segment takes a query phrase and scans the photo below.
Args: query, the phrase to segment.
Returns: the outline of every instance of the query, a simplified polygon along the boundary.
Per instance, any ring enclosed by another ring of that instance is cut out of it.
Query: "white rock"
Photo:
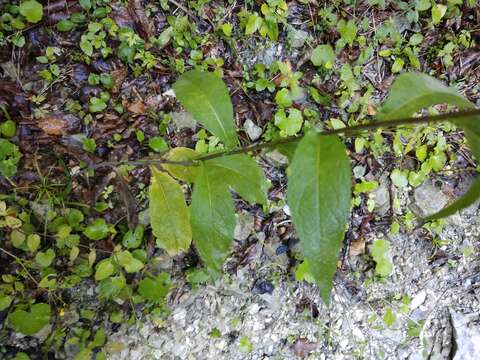
[[[422,290],[413,298],[410,305],[410,309],[413,310],[417,308],[424,303],[424,302],[426,298],[426,291]]]

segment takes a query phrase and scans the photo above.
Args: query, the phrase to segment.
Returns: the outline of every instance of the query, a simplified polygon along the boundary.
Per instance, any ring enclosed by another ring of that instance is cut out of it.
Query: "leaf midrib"
[[[215,117],[217,122],[220,126],[225,138],[224,140],[226,143],[228,139],[228,135],[224,126],[215,108],[211,103],[209,99],[200,88],[196,86],[196,85],[193,81],[189,80],[188,81],[197,89],[199,96],[203,99],[205,99],[203,103],[206,103],[213,113]]]

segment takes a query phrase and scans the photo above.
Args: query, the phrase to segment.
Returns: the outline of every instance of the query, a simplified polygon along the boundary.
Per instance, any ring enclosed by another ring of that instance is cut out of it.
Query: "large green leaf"
[[[159,171],[153,167],[151,167],[152,175],[149,191],[149,210],[151,226],[158,246],[164,249],[171,255],[175,255],[188,249],[191,243],[192,235],[190,224],[190,214],[186,204],[183,192],[181,186],[167,174]]]
[[[253,158],[245,154],[237,154],[235,155],[225,156],[212,159],[205,162],[205,166],[209,168],[213,172],[227,184],[233,188],[242,198],[252,203],[258,203],[263,205],[267,205],[267,192],[269,185],[262,170]]]
[[[446,86],[441,82],[434,78],[424,74],[416,72],[411,72],[402,74],[396,79],[391,88],[389,96],[383,104],[377,117],[383,120],[391,120],[408,117],[420,110],[427,107],[442,103],[446,103],[455,105],[461,109],[466,109],[474,106],[454,88]]]
[[[235,127],[232,104],[229,96],[228,89],[221,79],[212,73],[192,70],[182,74],[173,86],[175,93],[179,101],[192,116],[213,134],[222,140],[228,148],[232,148],[236,146],[238,142]]]
[[[351,170],[345,147],[337,136],[323,136],[311,131],[299,143],[290,166],[287,193],[287,200],[292,216],[293,223],[304,250],[304,254],[310,265],[312,274],[318,284],[323,300],[328,303],[334,275],[336,270],[337,260],[346,228],[351,198]]]
[[[235,223],[235,218],[234,205],[228,185],[218,175],[214,168],[203,163],[199,168],[199,172],[197,176],[192,196],[191,209],[191,219],[192,231],[195,244],[200,256],[206,265],[212,270],[217,273],[221,271],[222,265],[229,252],[234,233]]]
[[[18,309],[11,313],[8,317],[8,323],[14,330],[30,336],[35,334],[48,324],[50,320],[51,310],[49,305],[44,303],[39,303],[31,306],[30,311]]]
[[[391,88],[389,96],[383,105],[379,114],[379,118],[385,120],[391,120],[408,117],[422,109],[431,106],[441,103],[445,103],[457,106],[460,109],[472,109],[476,107],[455,89],[447,86],[434,78],[424,74],[413,72],[400,75]],[[445,208],[434,214],[429,216],[424,220],[428,221],[448,216],[470,205],[480,197],[480,180],[476,179],[469,190],[461,197]],[[450,120],[455,124],[463,129],[469,145],[478,162],[480,159],[480,116],[472,116],[468,118]]]

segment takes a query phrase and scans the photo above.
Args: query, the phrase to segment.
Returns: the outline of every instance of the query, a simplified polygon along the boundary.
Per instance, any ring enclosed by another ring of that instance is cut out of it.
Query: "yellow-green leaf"
[[[152,175],[149,191],[149,210],[152,229],[155,236],[157,245],[165,250],[171,255],[175,255],[187,250],[191,244],[192,234],[190,223],[190,214],[186,204],[183,192],[181,186],[167,174],[151,167]]]
[[[168,164],[166,163],[161,165],[173,176],[179,179],[190,183],[194,182],[196,176],[198,171],[198,166],[191,166]],[[170,161],[190,161],[201,155],[192,149],[183,147],[177,147],[170,150],[166,156],[166,159]]]
[[[303,246],[304,254],[310,265],[311,272],[319,288],[323,300],[328,304],[337,263],[337,259],[347,225],[347,220],[350,208],[352,175],[345,147],[337,136],[322,136],[312,131],[302,139],[298,145],[289,168],[287,199],[295,229]]]

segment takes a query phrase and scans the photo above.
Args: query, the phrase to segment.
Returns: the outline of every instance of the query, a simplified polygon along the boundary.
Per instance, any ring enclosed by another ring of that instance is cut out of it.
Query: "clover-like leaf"
[[[36,23],[40,21],[42,19],[43,15],[43,5],[38,2],[39,1],[33,0],[28,0],[21,2],[21,3],[19,7],[20,14],[24,16],[30,23]]]
[[[8,316],[8,323],[11,328],[26,335],[32,336],[41,330],[45,326],[49,323],[50,320],[51,310],[49,305],[44,303],[39,303],[31,306],[30,311],[26,311],[21,309],[17,309]]]

